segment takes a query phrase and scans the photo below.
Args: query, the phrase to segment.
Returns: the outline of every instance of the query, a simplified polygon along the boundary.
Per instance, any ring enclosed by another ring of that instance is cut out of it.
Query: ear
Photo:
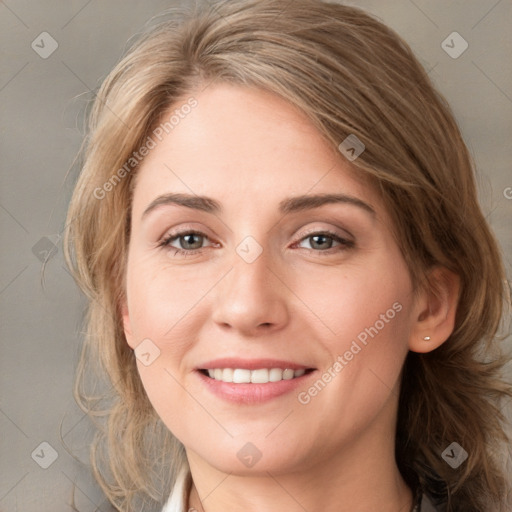
[[[131,321],[127,303],[125,296],[121,301],[120,307],[122,318],[123,324],[123,328],[126,340],[131,349],[135,349],[136,346],[135,339],[132,332]]]
[[[409,349],[414,352],[424,353],[429,352],[437,348],[445,342],[453,332],[459,296],[460,284],[459,276],[444,267],[435,267],[429,274],[425,287],[418,292],[414,308],[413,324],[409,341]]]

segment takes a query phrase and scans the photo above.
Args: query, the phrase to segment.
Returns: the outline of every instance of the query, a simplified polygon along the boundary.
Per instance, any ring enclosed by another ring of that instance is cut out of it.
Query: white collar
[[[187,482],[190,474],[188,465],[184,465],[179,473],[178,473],[175,484],[168,500],[164,506],[161,512],[185,512],[186,504],[188,498],[187,493]]]

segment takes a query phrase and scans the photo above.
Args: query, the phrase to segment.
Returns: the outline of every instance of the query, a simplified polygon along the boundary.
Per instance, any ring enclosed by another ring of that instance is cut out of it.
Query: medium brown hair
[[[66,234],[67,260],[89,301],[87,331],[74,393],[91,416],[102,417],[92,455],[93,471],[109,499],[120,512],[153,503],[163,503],[173,486],[175,474],[188,468],[184,449],[158,418],[147,397],[138,374],[134,354],[126,342],[120,314],[130,230],[131,199],[138,162],[126,163],[154,134],[164,113],[187,102],[195,91],[215,81],[262,89],[280,96],[304,112],[335,149],[351,133],[364,143],[367,149],[351,164],[378,189],[392,218],[397,238],[415,287],[428,286],[428,271],[435,266],[444,266],[459,276],[461,289],[453,334],[437,349],[427,354],[408,353],[403,372],[396,439],[396,457],[400,471],[411,488],[420,487],[435,500],[447,501],[447,511],[478,512],[504,508],[508,489],[501,454],[507,440],[501,409],[504,396],[512,396],[511,386],[501,377],[504,360],[496,335],[505,309],[504,292],[505,275],[498,247],[478,205],[472,160],[451,111],[408,46],[396,33],[360,9],[314,0],[272,1],[221,1],[212,8],[185,13],[159,24],[139,39],[103,83],[92,109],[83,167],[70,204]],[[441,457],[442,451],[454,440],[470,454],[466,462],[454,471]],[[90,391],[92,364],[112,389],[110,399]]]

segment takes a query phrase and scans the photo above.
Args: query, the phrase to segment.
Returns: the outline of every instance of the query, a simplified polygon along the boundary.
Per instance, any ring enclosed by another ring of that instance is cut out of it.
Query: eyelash
[[[338,234],[328,230],[321,230],[308,233],[296,242],[295,241],[294,245],[314,236],[325,236],[332,239],[340,244],[341,247],[335,248],[331,248],[324,250],[307,249],[318,253],[323,256],[327,256],[332,255],[332,249],[336,252],[353,248],[355,244],[353,241],[342,238]],[[192,230],[186,230],[180,232],[172,233],[163,239],[157,246],[174,250],[174,255],[180,254],[185,257],[192,256],[201,252],[205,247],[198,249],[187,250],[169,246],[171,242],[187,235],[197,235],[208,239],[208,236],[200,231]]]

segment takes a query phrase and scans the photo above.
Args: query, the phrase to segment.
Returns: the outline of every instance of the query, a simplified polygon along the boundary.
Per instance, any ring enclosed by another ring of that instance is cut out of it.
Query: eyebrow
[[[327,204],[334,204],[339,203],[352,205],[360,208],[374,216],[376,213],[373,207],[356,197],[344,194],[317,194],[313,195],[304,195],[286,198],[279,203],[279,212],[282,214],[288,214],[320,207]],[[222,205],[211,197],[180,193],[170,193],[159,196],[151,202],[142,214],[142,218],[146,217],[150,212],[164,205],[177,205],[214,214],[218,214],[222,212]]]

